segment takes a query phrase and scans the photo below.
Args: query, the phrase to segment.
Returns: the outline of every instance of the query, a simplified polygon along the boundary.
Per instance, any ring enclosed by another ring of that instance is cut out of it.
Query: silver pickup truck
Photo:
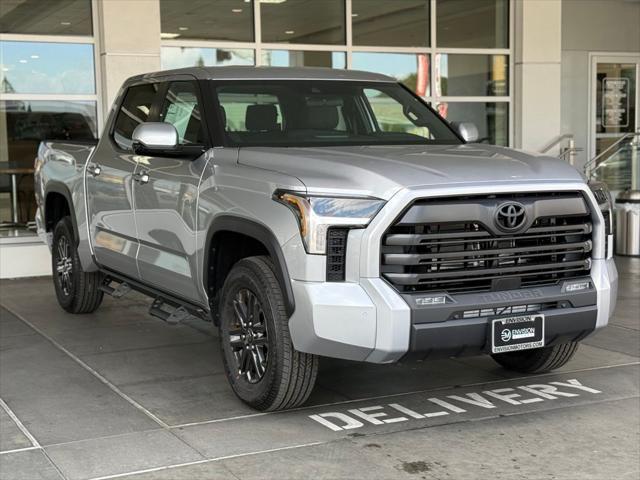
[[[314,385],[320,356],[378,363],[486,353],[506,368],[526,373],[552,370],[567,363],[584,337],[607,324],[616,303],[617,273],[612,259],[611,200],[604,184],[588,184],[577,170],[557,159],[475,142],[472,124],[449,125],[424,102],[392,78],[366,72],[313,69],[228,67],[183,69],[136,76],[125,82],[107,118],[103,135],[97,143],[42,142],[36,162],[37,225],[52,250],[53,281],[60,306],[70,313],[89,313],[98,308],[105,293],[119,298],[133,288],[151,297],[150,313],[174,324],[194,315],[219,327],[226,375],[237,397],[258,410],[295,408],[307,399]]]

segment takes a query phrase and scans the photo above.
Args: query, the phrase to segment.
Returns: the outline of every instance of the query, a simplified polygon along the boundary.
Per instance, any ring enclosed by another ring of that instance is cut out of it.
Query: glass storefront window
[[[33,42],[0,41],[0,93],[50,94],[95,94],[95,79],[93,45],[89,44]]]
[[[346,57],[344,52],[308,51],[267,50],[262,53],[262,61],[263,65],[285,67],[325,67],[341,69],[346,68]]]
[[[353,69],[376,72],[394,77],[406,85],[419,95],[424,96],[430,95],[430,76],[429,55],[425,54],[362,52],[353,52],[352,59]]]
[[[440,115],[452,122],[469,122],[473,123],[477,126],[479,133],[479,138],[478,142],[507,146],[509,143],[509,121],[508,117],[509,105],[507,102],[441,102],[434,105]]]
[[[388,0],[352,0],[353,44],[365,46],[401,46],[414,47],[429,46],[430,35],[429,22],[429,0],[396,0],[392,2]]]
[[[25,34],[63,35],[92,35],[92,23],[91,0],[1,0],[0,5],[0,33]]]
[[[162,47],[161,52],[161,65],[162,69],[171,69],[195,66],[214,66],[237,65],[255,65],[254,50],[250,49],[234,49],[212,48],[186,47]]]
[[[160,0],[161,34],[161,39],[199,39],[246,42],[254,41],[254,29],[253,6],[252,1],[238,0],[217,0],[213,2],[209,0]]]
[[[457,48],[508,48],[509,28],[509,9],[508,0],[437,0],[436,7],[436,43],[438,47]]]
[[[439,96],[508,96],[508,56],[504,55],[449,54],[439,54],[435,55],[436,66],[435,85],[435,94]]]
[[[0,101],[0,170],[4,167],[19,168],[32,170],[39,143],[44,139],[57,140],[87,140],[97,138],[97,115],[96,103],[92,101],[35,101],[11,100],[9,101]],[[17,179],[18,219],[22,224],[33,220],[35,212],[35,200],[33,188],[33,173],[21,173]],[[7,222],[11,220],[10,198],[11,194],[10,178],[3,174],[0,178],[0,222]]]
[[[344,0],[288,0],[284,1],[270,0],[261,0],[262,42],[306,44],[345,44],[345,5]]]

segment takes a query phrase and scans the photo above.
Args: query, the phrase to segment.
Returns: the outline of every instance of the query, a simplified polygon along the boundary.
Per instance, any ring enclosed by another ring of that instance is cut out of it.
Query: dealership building
[[[33,162],[40,139],[88,139],[98,137],[123,80],[139,73],[192,66],[254,65],[261,66],[309,66],[374,71],[398,78],[450,120],[473,122],[478,128],[481,142],[558,155],[580,168],[600,154],[623,155],[607,178],[615,191],[625,188],[629,182],[624,146],[639,126],[638,89],[640,74],[640,0],[1,0],[0,9],[0,278],[50,273],[48,250],[34,232]]]

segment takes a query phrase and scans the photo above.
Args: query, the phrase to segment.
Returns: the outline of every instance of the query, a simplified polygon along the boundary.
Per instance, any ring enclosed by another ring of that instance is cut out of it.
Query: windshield
[[[231,146],[289,146],[293,147],[334,145],[450,144],[463,143],[449,126],[419,99],[399,85],[394,83],[318,80],[295,81],[268,80],[253,81],[214,82],[214,88],[220,108],[219,122],[223,125],[226,143]]]

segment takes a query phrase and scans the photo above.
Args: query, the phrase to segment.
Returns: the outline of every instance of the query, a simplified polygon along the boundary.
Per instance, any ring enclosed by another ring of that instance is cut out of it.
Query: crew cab
[[[134,288],[151,298],[150,313],[172,324],[193,316],[212,322],[219,330],[225,368],[230,385],[240,399],[258,410],[287,409],[303,404],[313,389],[320,356],[379,363],[469,355],[488,354],[507,369],[530,373],[552,370],[567,363],[584,337],[607,324],[615,305],[618,276],[612,259],[611,200],[604,184],[588,184],[580,172],[558,159],[475,142],[473,125],[449,123],[396,79],[367,72],[299,68],[215,67],[156,72],[129,78],[120,90],[98,142],[42,141],[36,162],[37,225],[52,250],[53,282],[60,306],[72,314],[93,313],[107,293],[118,298]]]

